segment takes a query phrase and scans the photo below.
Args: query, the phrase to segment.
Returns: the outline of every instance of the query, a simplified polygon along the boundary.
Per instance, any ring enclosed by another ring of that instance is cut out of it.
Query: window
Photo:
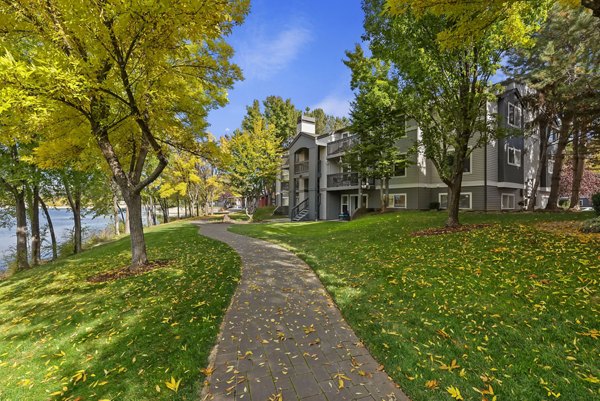
[[[515,195],[513,194],[502,194],[501,197],[501,209],[515,209]]]
[[[472,171],[472,154],[471,154],[465,159],[463,167],[463,173],[466,174],[470,174]],[[452,152],[453,153],[448,153],[447,160],[448,160],[448,164],[449,166],[453,166],[454,162],[454,153]]]
[[[580,207],[584,207],[584,200],[582,199],[579,200],[579,205]]]
[[[547,164],[547,168],[548,174],[553,174],[554,160],[553,158],[549,158]]]
[[[462,209],[472,209],[472,193],[461,193],[460,195],[459,208]],[[448,193],[440,193],[439,198],[440,208],[445,209],[448,207]]]
[[[401,208],[406,209],[407,207],[407,195],[405,194],[390,194],[389,196],[388,207],[393,208]]]
[[[394,166],[394,177],[406,177],[406,163],[399,163]],[[406,159],[406,154],[402,154],[399,156],[403,159]]]
[[[509,102],[508,107],[508,121],[509,125],[510,125],[517,128],[521,128],[522,124],[521,119],[522,121],[522,110],[520,107],[515,105]]]
[[[513,147],[508,147],[508,157],[507,161],[509,165],[511,165],[519,167],[521,166],[521,150]]]

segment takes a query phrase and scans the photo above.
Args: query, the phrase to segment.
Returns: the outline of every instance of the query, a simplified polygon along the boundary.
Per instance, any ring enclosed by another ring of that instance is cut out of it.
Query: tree
[[[438,41],[445,47],[460,46],[466,40],[476,39],[486,36],[491,26],[496,27],[500,34],[516,45],[526,45],[531,43],[530,36],[536,31],[550,7],[554,2],[546,0],[479,0],[457,1],[421,0],[387,0],[387,11],[393,15],[401,15],[408,11],[418,16],[429,14],[446,17],[453,23],[438,33]],[[592,10],[596,18],[600,18],[600,3],[596,0],[558,0],[561,5],[575,8],[582,5]]]
[[[577,194],[577,206],[580,197],[590,198],[596,193],[600,192],[600,173],[596,173],[586,168],[584,168],[580,178],[580,185]],[[569,161],[564,164],[561,174],[559,193],[561,197],[572,198],[574,176],[573,175],[573,169],[572,165],[573,161]],[[574,207],[570,203],[569,208]]]
[[[452,26],[451,19],[429,14],[416,16],[409,10],[395,17],[382,13],[384,1],[380,0],[365,0],[362,5],[366,15],[365,24],[366,38],[369,42],[373,57],[390,63],[398,75],[406,103],[407,116],[414,119],[421,129],[422,137],[419,148],[434,165],[441,179],[448,187],[448,218],[445,224],[450,227],[460,225],[458,215],[464,165],[473,150],[480,147],[492,138],[499,137],[501,133],[494,121],[490,122],[485,119],[488,101],[495,99],[494,89],[490,84],[490,79],[497,71],[503,50],[509,46],[508,40],[499,35],[495,26],[489,27],[479,38],[463,42],[460,46],[449,48],[440,46],[437,40],[439,35]]]
[[[230,138],[226,137],[222,138],[221,145],[223,154],[222,159],[222,167],[230,186],[246,199],[246,213],[250,216],[255,212],[258,199],[265,189],[272,187],[275,181],[280,165],[282,152],[279,140],[276,136],[274,126],[268,126],[264,117],[255,120],[251,131],[241,130],[236,130]]]
[[[551,117],[559,121],[559,136],[554,153],[553,172],[549,197],[546,208],[550,210],[557,208],[561,173],[567,147],[572,138],[576,143],[574,149],[577,162],[572,166],[577,170],[582,169],[590,128],[600,116],[600,96],[597,89],[600,85],[600,21],[582,8],[577,9],[555,6],[550,12],[547,20],[541,30],[534,37],[534,46],[517,49],[510,57],[510,73],[517,79],[521,80],[537,92],[553,115]],[[573,198],[575,203],[579,202],[575,194],[579,191],[575,188]],[[574,177],[581,176],[582,171],[575,171]],[[577,179],[572,182],[577,186]]]
[[[251,106],[246,106],[246,114],[243,119],[241,125],[242,130],[251,131],[256,121],[261,119],[264,117],[261,111],[260,104],[259,100],[254,99]]]
[[[142,223],[141,191],[156,179],[167,165],[166,144],[178,147],[194,144],[206,125],[205,118],[209,109],[226,104],[226,91],[241,74],[238,67],[229,62],[233,52],[223,39],[235,25],[242,22],[248,10],[248,0],[198,2],[185,0],[174,3],[137,1],[121,3],[88,1],[49,0],[43,3],[14,0],[0,3],[0,34],[3,41],[26,44],[20,53],[14,50],[0,59],[0,71],[5,72],[6,84],[44,100],[54,122],[62,121],[65,115],[71,115],[87,128],[89,140],[104,158],[128,208],[131,237],[132,267],[148,263]],[[144,167],[150,155],[159,160],[154,170],[144,176]]]
[[[343,61],[352,71],[351,88],[357,92],[352,103],[351,116],[351,128],[358,140],[344,156],[344,161],[350,166],[352,171],[358,172],[359,176],[380,179],[380,193],[382,212],[386,210],[389,193],[389,179],[394,176],[397,168],[404,168],[406,164],[406,158],[401,155],[397,146],[397,142],[405,133],[405,118],[398,86],[397,80],[390,75],[390,65],[379,60],[365,57],[363,50],[360,45],[356,45],[354,52],[346,51],[347,59]]]
[[[307,107],[305,110],[304,114],[315,118],[315,131],[316,135],[320,135],[335,131],[339,129],[345,128],[349,126],[350,122],[348,118],[344,117],[339,117],[331,115],[326,114],[324,110],[320,108],[318,108],[311,110]]]
[[[269,96],[263,101],[264,109],[264,115],[268,125],[273,125],[274,127],[276,137],[279,138],[283,146],[286,146],[289,141],[295,136],[298,118],[300,117],[301,113],[292,103],[290,99],[283,100],[283,98],[279,96]]]

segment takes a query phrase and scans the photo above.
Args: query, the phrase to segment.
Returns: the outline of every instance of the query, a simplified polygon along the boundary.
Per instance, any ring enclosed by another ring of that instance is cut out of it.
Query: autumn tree
[[[166,145],[186,146],[194,143],[206,125],[205,118],[209,109],[226,104],[226,91],[241,75],[239,69],[229,61],[233,51],[223,38],[229,34],[234,26],[242,22],[248,10],[248,0],[194,2],[190,0],[175,2],[149,2],[137,0],[129,2],[112,2],[49,0],[42,3],[22,0],[8,0],[0,3],[0,41],[25,43],[18,52],[16,46],[0,60],[1,69],[7,69],[6,84],[44,100],[51,111],[53,121],[60,121],[65,114],[74,114],[87,129],[90,146],[94,146],[104,158],[128,208],[131,234],[132,267],[148,263],[143,233],[141,192],[160,175],[167,164]],[[144,175],[144,166],[151,155],[159,161],[149,174]]]
[[[466,40],[485,37],[491,26],[499,27],[499,33],[516,45],[530,44],[530,36],[536,31],[550,7],[555,2],[546,0],[479,0],[457,1],[421,0],[387,0],[386,5],[388,12],[393,15],[399,15],[409,11],[418,16],[429,14],[446,18],[452,22],[437,34],[437,38],[440,44],[445,47],[460,46]],[[576,8],[582,5],[592,11],[596,17],[600,19],[600,3],[596,0],[559,0],[558,3],[566,7]],[[539,24],[531,24],[531,18],[537,20]]]
[[[246,213],[250,216],[254,213],[259,198],[265,190],[273,186],[280,166],[282,150],[280,144],[280,139],[276,137],[274,126],[268,126],[264,117],[255,120],[251,131],[243,130],[236,130],[232,136],[222,138],[222,168],[232,189],[243,196],[246,201]]]
[[[405,117],[398,85],[397,79],[391,76],[389,64],[373,58],[366,57],[360,45],[356,45],[354,51],[347,51],[344,63],[352,70],[351,88],[357,92],[351,106],[351,123],[350,128],[355,135],[357,141],[344,156],[344,162],[348,164],[352,171],[358,172],[359,176],[377,179],[380,181],[380,194],[382,213],[386,209],[389,196],[389,180],[399,168],[405,168],[406,157],[401,154],[397,146],[397,142],[405,133]]]

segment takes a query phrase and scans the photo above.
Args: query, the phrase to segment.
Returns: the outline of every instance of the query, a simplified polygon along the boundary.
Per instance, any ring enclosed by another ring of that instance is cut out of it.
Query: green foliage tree
[[[320,108],[317,108],[313,110],[307,107],[305,110],[304,114],[315,118],[315,131],[316,135],[320,135],[338,130],[344,128],[348,127],[350,124],[350,120],[346,117],[340,117],[326,114],[324,110]]]
[[[473,150],[488,142],[493,137],[500,135],[497,125],[487,120],[487,101],[495,99],[494,89],[490,84],[490,78],[497,72],[503,51],[510,46],[509,40],[501,35],[495,25],[491,26],[476,39],[465,41],[459,46],[451,48],[439,46],[438,36],[452,26],[452,21],[448,18],[427,14],[417,17],[409,10],[393,18],[383,12],[384,0],[364,0],[363,7],[366,15],[365,24],[366,35],[374,57],[390,63],[399,77],[408,116],[416,120],[421,132],[420,148],[435,167],[441,179],[448,187],[448,218],[445,225],[452,227],[459,225],[459,207],[464,165]]]
[[[275,133],[275,127],[267,124],[264,118],[255,120],[251,131],[241,130],[236,130],[230,138],[226,137],[222,138],[221,145],[223,154],[221,164],[229,184],[233,190],[241,195],[246,200],[246,212],[250,217],[256,209],[258,199],[264,190],[273,186],[280,166],[282,150],[280,140]]]
[[[511,42],[518,45],[524,45],[531,44],[531,36],[537,29],[554,1],[544,0],[479,0],[457,1],[421,0],[387,0],[386,8],[391,15],[399,15],[410,12],[418,16],[428,14],[445,17],[452,22],[444,29],[438,33],[438,41],[445,47],[460,46],[466,40],[484,38],[492,25],[500,35],[504,36]],[[564,6],[576,8],[582,4],[593,12],[596,17],[600,19],[600,4],[595,0],[559,0],[558,3]]]
[[[138,0],[124,3],[112,2],[49,0],[43,3],[20,0],[0,2],[0,39],[11,51],[0,59],[0,73],[9,87],[41,99],[52,120],[57,123],[69,116],[87,129],[88,144],[95,147],[105,160],[128,208],[131,233],[132,267],[148,263],[142,223],[141,191],[156,179],[167,165],[166,144],[181,146],[193,144],[206,126],[205,118],[209,109],[226,104],[227,90],[241,75],[238,67],[230,63],[232,50],[223,39],[235,25],[242,22],[248,10],[248,0],[198,2],[190,0],[175,2],[150,2]],[[151,154],[159,161],[150,174],[144,175],[144,167]],[[20,100],[14,96],[4,100],[3,108]]]
[[[297,121],[301,114],[301,112],[294,106],[289,98],[284,100],[281,96],[269,96],[263,101],[264,109],[264,115],[268,125],[273,125],[275,130],[275,134],[280,140],[283,146],[286,146],[289,141],[293,138],[296,132]]]
[[[405,135],[405,118],[397,79],[390,76],[390,65],[373,58],[366,58],[360,45],[356,45],[354,52],[346,51],[347,59],[343,61],[352,71],[351,88],[357,92],[351,107],[351,129],[356,136],[357,141],[344,156],[344,162],[348,164],[352,171],[358,172],[359,176],[372,178],[380,180],[380,194],[382,213],[386,209],[389,196],[389,179],[394,176],[397,168],[404,168],[406,164],[406,159],[400,152],[396,145],[399,139]]]
[[[558,119],[560,126],[558,139],[554,154],[554,162],[550,193],[546,208],[550,210],[557,209],[561,174],[569,141],[573,140],[573,189],[571,205],[578,205],[579,191],[588,142],[598,132],[594,128],[600,117],[600,96],[597,91],[600,86],[600,21],[583,8],[556,6],[550,10],[547,20],[541,30],[533,36],[535,40],[533,46],[519,48],[512,53],[510,59],[510,73],[536,91],[536,97],[543,100],[545,110],[549,115],[546,119]]]

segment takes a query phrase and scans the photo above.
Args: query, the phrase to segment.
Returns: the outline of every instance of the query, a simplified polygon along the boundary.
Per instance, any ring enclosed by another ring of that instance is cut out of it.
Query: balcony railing
[[[358,173],[348,172],[350,173],[345,173],[329,174],[327,177],[327,187],[330,188],[351,187],[355,187],[359,185]]]
[[[294,168],[294,173],[297,174],[305,173],[309,171],[309,162],[307,159],[306,161],[298,162],[295,163]]]
[[[327,144],[327,155],[330,156],[336,154],[343,153],[353,146],[353,144],[357,142],[356,136],[351,136],[334,141]]]

